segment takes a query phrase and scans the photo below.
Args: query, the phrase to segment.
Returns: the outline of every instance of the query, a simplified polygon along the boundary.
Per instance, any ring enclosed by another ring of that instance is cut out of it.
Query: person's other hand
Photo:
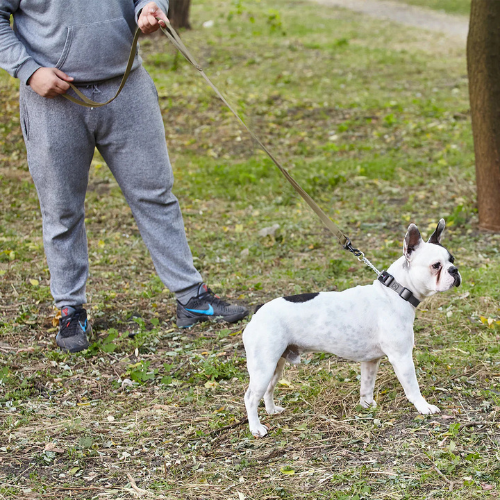
[[[28,83],[33,90],[42,97],[53,98],[61,94],[65,94],[70,87],[69,82],[73,81],[73,77],[69,76],[59,69],[51,67],[42,67],[35,71],[28,81]]]
[[[157,6],[155,2],[149,2],[142,10],[140,16],[138,20],[138,25],[141,30],[145,34],[149,34],[154,32],[158,30],[160,26],[165,27],[168,22],[168,20],[164,12]],[[159,22],[157,18],[161,18]]]

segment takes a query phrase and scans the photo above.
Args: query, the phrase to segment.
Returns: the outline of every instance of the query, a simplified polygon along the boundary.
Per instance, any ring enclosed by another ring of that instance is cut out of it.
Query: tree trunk
[[[192,29],[189,20],[189,16],[190,0],[170,0],[168,15],[167,16],[175,29],[183,28],[188,29]]]
[[[476,177],[479,219],[479,225],[481,229],[500,232],[500,1],[494,0],[472,0],[469,31],[467,42],[467,59],[472,126],[475,154]]]

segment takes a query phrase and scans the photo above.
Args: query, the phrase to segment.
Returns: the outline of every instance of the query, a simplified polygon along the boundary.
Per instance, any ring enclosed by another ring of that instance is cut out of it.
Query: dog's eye
[[[437,270],[440,269],[441,265],[441,264],[442,263],[438,262],[434,264],[433,263],[432,268]]]

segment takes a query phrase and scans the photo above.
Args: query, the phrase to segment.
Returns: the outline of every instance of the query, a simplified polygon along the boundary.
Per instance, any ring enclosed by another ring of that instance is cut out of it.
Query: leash
[[[122,90],[131,72],[137,50],[137,44],[141,32],[138,28],[135,33],[125,72],[123,76],[119,87],[114,97],[105,102],[101,103],[92,100],[86,97],[74,84],[70,83],[69,84],[71,88],[78,96],[81,100],[75,98],[66,94],[62,94],[63,97],[72,102],[79,105],[91,108],[96,107],[102,107],[110,103],[118,97]]]
[[[166,27],[161,26],[161,29],[169,40],[186,59],[201,75],[217,95],[230,110],[239,122],[264,151],[277,167],[299,195],[301,196],[329,230],[338,240],[341,246],[350,251],[360,260],[364,262],[364,254],[359,249],[353,248],[350,240],[333,222],[291,175],[280,163],[252,130],[247,126],[234,109],[208,77],[201,66],[196,61],[169,22]],[[129,76],[136,55],[138,39],[141,31],[137,28],[134,38],[126,69],[117,92],[114,97],[103,103],[96,102],[85,96],[75,85],[70,83],[70,87],[77,95],[80,99],[74,97],[66,94],[62,94],[63,97],[76,104],[87,107],[101,107],[108,104],[118,97],[124,86]],[[372,264],[367,261],[367,265],[371,268],[379,275],[380,273]]]
[[[393,276],[385,271],[381,272],[367,259],[361,250],[354,248],[350,239],[326,214],[281,164],[253,131],[247,126],[239,115],[218,89],[212,82],[184,44],[169,21],[164,28],[160,23],[161,30],[172,44],[200,74],[220,99],[229,109],[244,128],[273,162],[287,180],[318,217],[329,231],[336,237],[342,247],[350,252],[377,274],[378,280],[385,286],[392,289],[404,300],[417,307],[420,302],[414,296],[412,292],[398,283]],[[74,85],[70,83],[72,89],[81,100],[75,98],[66,94],[62,94],[63,97],[76,104],[92,108],[105,106],[117,98],[124,86],[130,74],[137,50],[137,44],[141,32],[138,28],[135,33],[126,69],[117,92],[114,97],[103,103],[96,102],[88,98]]]

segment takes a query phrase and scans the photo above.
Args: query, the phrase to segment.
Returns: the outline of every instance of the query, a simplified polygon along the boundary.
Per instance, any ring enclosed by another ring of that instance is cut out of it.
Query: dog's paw
[[[422,402],[415,405],[419,413],[424,414],[432,414],[439,413],[440,409],[436,406],[430,404],[425,401]]]
[[[274,405],[272,408],[268,409],[266,407],[266,411],[269,415],[282,413],[285,409],[286,408]]]
[[[371,407],[373,408],[377,407],[375,400],[368,401],[368,400],[361,398],[359,402],[359,403],[362,407],[367,408]]]
[[[251,428],[250,430],[252,434],[255,438],[259,438],[263,437],[268,434],[268,428],[266,425],[260,424],[255,428]]]

